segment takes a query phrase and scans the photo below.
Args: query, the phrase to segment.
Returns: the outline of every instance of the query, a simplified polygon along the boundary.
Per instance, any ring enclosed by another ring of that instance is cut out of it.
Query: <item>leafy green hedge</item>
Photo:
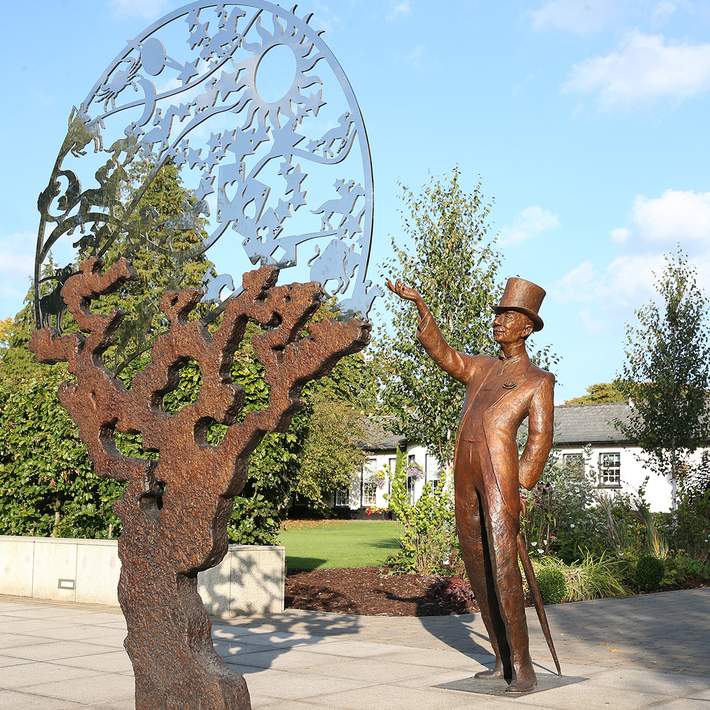
[[[0,378],[0,525],[1,534],[98,538],[115,536],[120,531],[120,523],[112,508],[113,502],[121,495],[122,485],[114,481],[103,479],[95,474],[75,425],[57,399],[56,390],[59,383],[67,378],[66,367],[58,365],[35,370],[30,376],[9,382]]]

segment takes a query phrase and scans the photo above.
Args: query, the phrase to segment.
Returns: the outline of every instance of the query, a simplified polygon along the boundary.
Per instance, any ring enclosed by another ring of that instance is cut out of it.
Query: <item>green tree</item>
[[[580,396],[566,401],[566,405],[590,405],[626,402],[623,392],[618,387],[617,383],[613,382],[611,383],[600,383],[589,385],[586,389],[586,394]]]
[[[675,253],[666,255],[664,271],[655,281],[659,300],[652,300],[636,312],[637,323],[627,326],[626,360],[616,386],[632,404],[630,421],[617,423],[617,427],[630,439],[639,443],[652,470],[668,476],[677,483],[693,468],[689,456],[710,437],[710,423],[707,410],[707,395],[710,384],[710,347],[707,317],[708,301],[698,284],[695,270],[680,247]]]
[[[361,469],[365,459],[364,451],[356,444],[364,437],[363,416],[347,401],[330,398],[319,392],[312,397],[311,406],[299,464],[299,469],[293,492],[308,500],[315,506],[321,508],[327,507],[329,494],[336,488],[349,488],[353,478]]]
[[[153,166],[149,159],[133,162],[129,171],[130,182],[124,187],[123,202],[130,203],[136,190],[143,190],[136,207],[120,232],[110,244],[102,258],[108,266],[122,256],[128,259],[136,272],[138,278],[125,284],[119,292],[103,296],[91,305],[99,312],[110,312],[119,307],[126,315],[114,335],[115,345],[108,349],[103,357],[107,368],[119,373],[125,370],[127,380],[144,367],[149,358],[148,353],[156,336],[165,325],[165,319],[159,308],[161,298],[166,291],[188,288],[201,288],[208,272],[214,272],[210,261],[198,253],[201,242],[207,236],[203,217],[193,223],[184,224],[184,215],[194,208],[195,198],[183,185],[179,170],[172,162],[164,163],[147,186],[144,184]]]
[[[500,294],[500,257],[491,234],[490,218],[491,202],[485,199],[480,181],[469,194],[461,184],[460,170],[455,169],[446,178],[431,178],[418,194],[403,187],[403,230],[408,239],[407,245],[392,240],[393,257],[386,260],[383,265],[386,277],[401,280],[418,291],[424,298],[448,343],[458,350],[473,353],[491,351],[494,347],[491,331],[492,310]],[[392,322],[378,332],[376,359],[384,407],[395,415],[399,433],[426,446],[444,466],[452,461],[455,434],[465,389],[436,366],[416,340],[417,315],[412,306],[388,293],[384,302]]]

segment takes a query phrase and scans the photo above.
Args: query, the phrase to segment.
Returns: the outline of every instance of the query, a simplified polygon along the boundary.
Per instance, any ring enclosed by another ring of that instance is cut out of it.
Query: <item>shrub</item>
[[[693,558],[685,553],[679,553],[669,556],[664,562],[664,575],[660,585],[664,587],[683,585],[689,582],[703,584],[710,581],[710,563],[701,561]]]
[[[395,473],[388,498],[391,509],[403,525],[403,532],[399,542],[400,550],[386,561],[387,565],[400,572],[414,572],[425,575],[441,574],[450,575],[450,561],[456,540],[452,495],[443,478],[437,485],[425,484],[423,491],[416,503],[412,504],[409,500],[406,485],[407,474],[405,468],[403,454],[398,453]]]
[[[663,561],[650,555],[645,555],[640,557],[636,565],[635,580],[636,584],[640,589],[648,591],[658,588],[664,575],[664,565]]]
[[[566,578],[564,573],[560,568],[551,566],[542,568],[537,576],[537,579],[541,595],[545,603],[552,604],[556,604],[560,603],[567,597],[568,593]]]
[[[680,484],[675,509],[672,514],[670,529],[671,546],[676,550],[682,550],[696,558],[703,561],[710,559],[710,485],[705,481],[706,489]]]
[[[528,496],[528,512],[522,522],[523,531],[531,546],[546,555],[554,555],[569,563],[578,559],[581,546],[599,555],[609,547],[609,527],[605,511],[597,505],[598,497],[596,478],[592,471],[581,465],[561,465],[553,455],[548,463],[541,479]]]
[[[556,557],[544,557],[533,562],[537,579],[548,574],[547,570],[557,570],[565,577],[566,591],[562,601],[580,601],[590,599],[625,596],[627,592],[622,582],[621,568],[617,560],[613,560],[603,555],[595,557],[587,551],[580,560],[568,565]]]
[[[666,564],[667,572],[672,570],[677,577],[679,583],[684,583],[688,581],[692,581],[702,583],[706,583],[710,581],[710,562],[704,562],[693,558],[686,554],[680,553],[669,559]]]
[[[456,576],[449,578],[440,580],[433,585],[432,590],[432,595],[439,598],[443,603],[456,613],[467,613],[478,608],[477,607],[474,594],[468,581],[462,577]]]
[[[570,566],[571,572],[567,579],[570,601],[625,596],[628,592],[623,585],[620,566],[617,560],[610,558],[604,553],[595,558],[588,550],[580,562]]]

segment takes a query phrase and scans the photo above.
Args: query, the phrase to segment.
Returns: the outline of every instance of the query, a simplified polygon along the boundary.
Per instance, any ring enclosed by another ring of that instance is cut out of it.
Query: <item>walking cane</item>
[[[533,599],[538,618],[540,622],[546,641],[554,661],[558,676],[562,676],[560,665],[552,639],[549,625],[539,587],[528,553],[526,543],[521,531],[517,537],[517,542],[518,552]]]
[[[560,665],[551,635],[551,633],[539,587],[532,564],[530,560],[525,539],[521,529],[517,536],[517,544],[518,552],[533,599],[537,615],[546,641],[556,667],[558,676],[562,675]],[[521,494],[520,499],[520,518],[526,517],[527,512],[527,502]]]

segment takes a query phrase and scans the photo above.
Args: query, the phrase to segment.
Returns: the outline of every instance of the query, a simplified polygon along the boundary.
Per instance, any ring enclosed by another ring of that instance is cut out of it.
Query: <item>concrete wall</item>
[[[101,540],[0,536],[0,594],[69,602],[92,603],[118,606],[117,587],[121,565],[118,557],[116,540]],[[230,545],[228,553],[219,565],[198,575],[198,589],[209,614],[223,618],[247,614],[268,614],[281,612],[284,608],[285,552],[283,547]]]

